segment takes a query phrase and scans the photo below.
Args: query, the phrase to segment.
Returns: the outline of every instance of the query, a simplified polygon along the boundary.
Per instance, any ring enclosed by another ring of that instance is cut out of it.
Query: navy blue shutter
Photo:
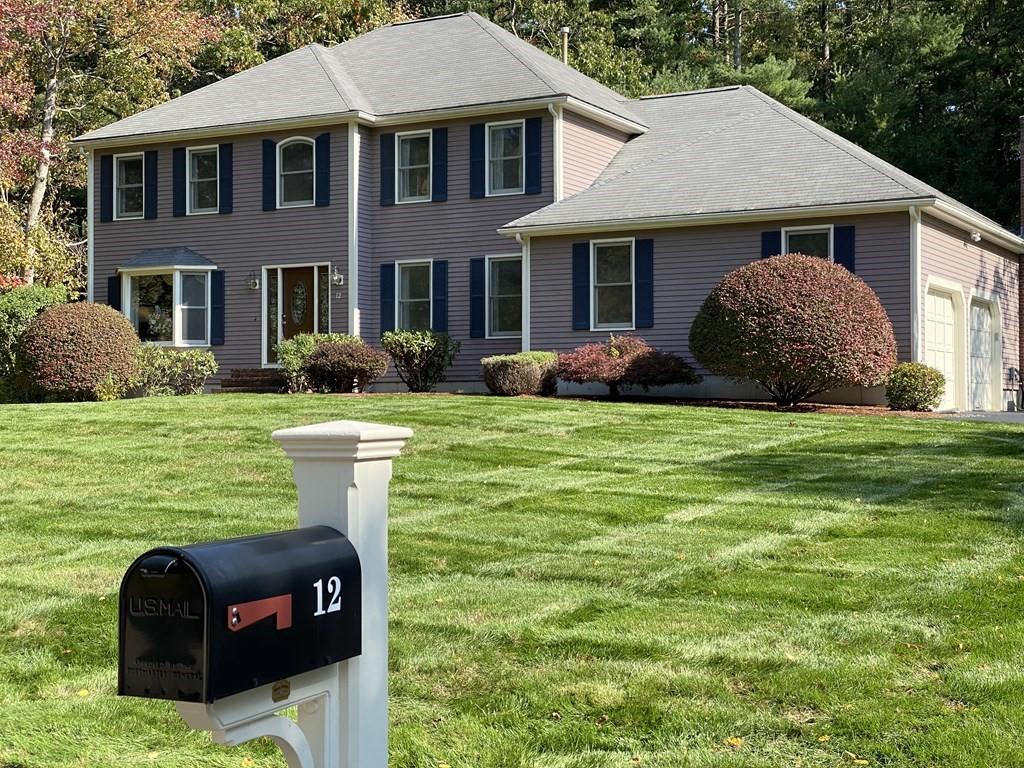
[[[315,207],[326,207],[330,205],[331,188],[330,133],[326,132],[315,137]]]
[[[448,128],[433,128],[432,135],[432,194],[431,198],[433,202],[442,202],[447,200],[448,162]]]
[[[448,260],[434,260],[432,267],[432,330],[439,333],[446,333],[448,329]]]
[[[218,148],[218,209],[220,214],[229,214],[233,212],[233,143],[221,143]]]
[[[172,151],[172,216],[177,217],[186,216],[186,149],[182,147],[174,147]]]
[[[156,219],[158,214],[158,154],[156,150],[149,150],[144,152],[144,219]]]
[[[470,124],[470,198],[484,198],[486,193],[485,178],[486,171],[485,144],[485,123]]]
[[[855,273],[855,226],[835,226],[833,233],[833,253],[835,263],[847,268],[850,272]]]
[[[761,258],[765,258],[782,254],[782,235],[781,230],[775,230],[773,231],[765,231],[761,233]]]
[[[114,194],[113,171],[113,155],[105,155],[100,157],[100,222],[109,222],[113,220],[113,200]]]
[[[380,156],[379,160],[380,176],[380,206],[386,206],[395,205],[395,133],[381,133],[380,138]]]
[[[574,330],[589,330],[590,326],[590,246],[588,242],[573,243],[572,250],[572,324]]]
[[[113,276],[108,277],[107,286],[107,304],[112,308],[121,312],[122,307],[121,286],[121,276],[115,273]]]
[[[654,296],[653,269],[653,239],[637,239],[635,243],[634,258],[635,328],[650,328],[654,326],[653,300]]]
[[[225,272],[221,270],[211,271],[211,307],[210,330],[210,344],[216,346],[225,344]]]
[[[470,338],[484,338],[486,334],[486,297],[485,293],[486,271],[485,257],[475,257],[470,259],[470,279],[469,283],[470,297]]]
[[[539,194],[541,190],[542,156],[542,119],[538,117],[525,119],[525,194]]]
[[[265,138],[262,143],[262,207],[264,211],[272,211],[277,209],[277,195],[276,142]]]
[[[386,263],[380,265],[380,327],[381,333],[394,330],[395,326],[395,263]]]

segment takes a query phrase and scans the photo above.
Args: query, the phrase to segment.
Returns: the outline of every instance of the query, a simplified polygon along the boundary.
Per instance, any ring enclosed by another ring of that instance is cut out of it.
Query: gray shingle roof
[[[624,98],[473,12],[384,26],[332,48],[310,45],[77,138],[84,141],[220,127],[359,112],[380,116],[563,96],[569,96],[630,121],[641,122]]]
[[[982,215],[797,113],[748,85],[636,100],[629,103],[648,127],[648,132],[629,141],[590,188],[507,224],[508,228],[543,227],[707,214],[743,213],[779,209],[932,198],[943,200],[978,217]]]
[[[166,267],[203,267],[208,268],[215,267],[214,263],[187,247],[170,247],[144,250],[124,264],[119,269],[132,269]]]

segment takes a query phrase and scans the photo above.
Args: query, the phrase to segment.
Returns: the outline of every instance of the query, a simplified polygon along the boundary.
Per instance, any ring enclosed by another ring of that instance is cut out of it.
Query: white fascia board
[[[977,231],[986,239],[1018,254],[1024,253],[1024,239],[1001,227],[961,209],[957,208],[942,200],[937,200],[934,206],[930,209],[929,213],[937,218],[965,229]]]

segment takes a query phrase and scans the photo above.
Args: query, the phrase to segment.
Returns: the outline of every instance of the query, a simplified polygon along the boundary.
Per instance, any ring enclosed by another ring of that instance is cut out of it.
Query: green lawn
[[[1024,429],[931,420],[794,415],[660,405],[457,397],[209,396],[114,403],[0,408],[0,767],[282,765],[268,743],[226,750],[185,729],[170,704],[115,697],[117,589],[124,569],[139,552],[154,547],[293,527],[295,496],[288,460],[269,437],[274,428],[341,417],[411,426],[417,434],[395,466],[392,500],[391,766],[398,768],[556,766],[1020,766],[1024,725]]]

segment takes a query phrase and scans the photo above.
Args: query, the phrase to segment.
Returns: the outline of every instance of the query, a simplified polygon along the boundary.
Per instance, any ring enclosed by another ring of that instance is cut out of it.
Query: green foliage
[[[668,93],[732,85],[751,85],[793,109],[809,112],[816,104],[809,94],[813,83],[796,75],[797,62],[793,59],[780,60],[771,54],[766,60],[739,71],[720,61],[698,67],[683,62],[672,69],[664,70],[652,79],[650,87],[651,93]]]
[[[218,372],[219,366],[212,352],[200,349],[178,350],[144,344],[138,347],[135,360],[135,373],[130,386],[130,394],[134,396],[162,396],[202,394],[207,380]]]
[[[906,362],[895,365],[886,384],[886,394],[889,405],[893,410],[929,411],[938,407],[945,389],[945,378],[939,370],[921,363]]]
[[[67,298],[67,292],[61,287],[51,288],[35,285],[20,287],[0,294],[0,402],[17,397],[18,388],[13,378],[17,367],[18,348],[22,337],[29,324],[44,310],[51,306],[65,302]]]
[[[102,397],[109,399],[118,397],[129,385],[134,374],[135,356],[139,341],[131,324],[121,313],[105,305],[85,303],[52,305],[29,324],[20,343],[17,374],[31,396],[54,401],[92,400]]]
[[[392,359],[400,378],[412,392],[426,392],[435,390],[438,384],[445,380],[447,370],[453,364],[454,358],[460,348],[460,343],[446,334],[429,331],[417,331],[402,330],[385,332],[382,337],[382,347]]]
[[[481,359],[484,381],[489,390],[494,394],[510,396],[527,395],[554,395],[557,388],[557,354],[553,352],[531,351],[513,354],[492,356]]]
[[[337,333],[332,334],[322,333],[320,334],[299,334],[278,344],[277,348],[278,362],[290,392],[297,392],[306,391],[309,387],[304,371],[306,362],[317,346],[323,343],[364,343],[358,337]]]
[[[388,358],[386,354],[361,342],[328,342],[319,344],[313,351],[302,368],[310,389],[319,392],[349,393],[355,391],[365,392],[367,387],[386,373],[388,365]]]

